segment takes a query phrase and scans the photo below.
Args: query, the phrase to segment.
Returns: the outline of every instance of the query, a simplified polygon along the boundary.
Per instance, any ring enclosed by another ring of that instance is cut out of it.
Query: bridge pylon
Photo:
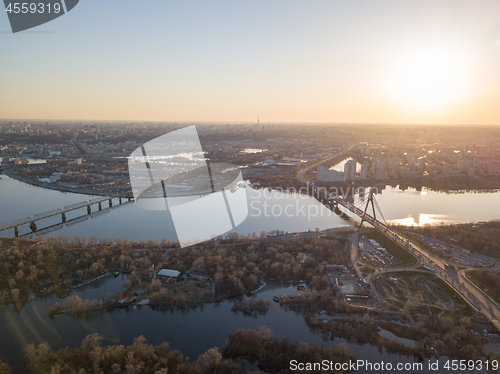
[[[363,214],[362,218],[361,216],[361,221],[359,225],[359,228],[361,228],[363,223],[365,220],[365,216],[367,211],[370,204],[371,203],[373,215],[373,218],[376,219],[376,212],[374,203],[374,199],[373,192],[372,188],[370,188],[367,201],[366,204]]]

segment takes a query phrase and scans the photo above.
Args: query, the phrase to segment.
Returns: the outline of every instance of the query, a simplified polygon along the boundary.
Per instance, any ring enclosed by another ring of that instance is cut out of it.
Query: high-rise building
[[[468,173],[468,171],[470,167],[474,167],[474,160],[468,158],[462,157],[460,158],[459,158],[457,162],[457,166],[460,172],[463,173]]]
[[[425,169],[425,160],[423,157],[418,160],[419,168],[420,171],[424,171]]]
[[[367,162],[364,162],[361,166],[360,175],[360,179],[364,180],[368,178],[367,177],[368,166]]]
[[[344,166],[344,173],[346,177],[346,180],[355,180],[356,176],[356,168],[357,162],[355,159],[351,159],[347,161]]]
[[[336,171],[335,170],[331,170],[327,168],[322,165],[320,165],[317,170],[317,181],[320,182],[344,182],[345,180],[345,173]]]
[[[361,152],[360,150],[361,156],[368,156],[370,153],[370,148],[368,144],[363,144],[361,147]]]
[[[385,167],[385,161],[380,159],[378,160],[377,161],[377,165],[375,171],[375,172],[373,175],[374,179],[378,180],[382,180],[386,177],[384,177]]]

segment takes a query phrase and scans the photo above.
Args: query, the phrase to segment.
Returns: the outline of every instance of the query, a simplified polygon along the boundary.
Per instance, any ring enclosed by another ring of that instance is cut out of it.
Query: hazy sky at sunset
[[[175,1],[159,0],[83,0],[70,13],[42,26],[16,34],[11,34],[6,13],[0,14],[0,118],[19,118],[187,121],[256,121],[258,113],[262,122],[445,123],[500,124],[500,2],[496,0],[467,1],[317,0],[202,0]]]

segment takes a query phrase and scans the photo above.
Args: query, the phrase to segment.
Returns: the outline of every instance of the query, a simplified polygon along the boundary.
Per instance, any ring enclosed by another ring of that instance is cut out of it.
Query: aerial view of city
[[[496,0],[354,1],[341,0],[228,2],[221,0],[177,2],[163,0],[87,2],[76,0],[44,0],[17,2],[5,0],[5,11],[0,20],[0,374],[115,374],[374,373],[385,372],[434,373],[497,373],[500,368],[500,5]]]

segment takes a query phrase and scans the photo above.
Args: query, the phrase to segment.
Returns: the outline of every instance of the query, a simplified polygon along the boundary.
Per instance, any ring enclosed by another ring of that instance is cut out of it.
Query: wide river
[[[29,302],[20,313],[8,308],[0,314],[0,359],[10,364],[14,373],[25,371],[23,347],[30,343],[48,342],[53,349],[78,345],[87,334],[97,332],[103,336],[106,343],[131,344],[135,336],[144,335],[151,345],[168,340],[173,348],[179,349],[193,360],[200,354],[215,346],[222,349],[229,333],[239,328],[254,329],[266,324],[279,337],[287,336],[297,341],[323,343],[322,337],[310,331],[300,314],[285,311],[272,301],[270,313],[254,318],[231,312],[232,301],[213,304],[206,304],[192,310],[159,310],[148,306],[118,310],[114,312],[77,318],[66,316],[48,319],[47,308],[59,299],[54,296],[48,299]],[[499,218],[498,192],[450,194],[411,189],[385,188],[376,197],[386,220],[409,224],[431,224],[485,221]],[[292,232],[352,226],[353,222],[339,217],[310,197],[273,191],[256,190],[246,187],[249,205],[247,219],[234,230],[244,235],[263,231],[280,230]],[[163,239],[177,240],[172,220],[168,211],[140,210],[133,202],[120,205],[115,200],[112,209],[103,204],[103,210],[87,216],[85,208],[68,214],[67,221],[82,216],[87,219],[75,224],[66,224],[46,235],[109,238],[119,237],[134,240]],[[0,224],[80,202],[93,197],[44,189],[14,180],[4,175],[0,175]],[[334,346],[345,341],[357,358],[377,362],[414,362],[413,358],[391,354],[370,345],[357,345],[338,338],[325,345]],[[84,298],[103,298],[107,293],[119,291],[126,278],[108,276],[77,289],[77,293]],[[257,296],[271,301],[273,296],[294,291],[293,285],[269,283]],[[39,228],[59,224],[61,217],[52,217],[39,222]],[[13,236],[13,230],[0,232],[1,236]],[[30,232],[26,226],[20,229],[20,235]],[[423,373],[431,373],[425,361]],[[442,367],[445,358],[440,358]]]
[[[410,187],[405,190],[389,187],[384,189],[378,188],[376,199],[386,220],[406,225],[447,224],[486,221],[500,218],[500,192],[489,192],[477,193],[473,192],[453,193],[435,192],[424,188],[419,191]],[[115,198],[111,209],[105,201],[101,211],[97,211],[97,205],[93,205],[91,215],[83,208],[67,213],[67,224],[61,224],[61,216],[52,217],[37,222],[38,229],[55,226],[53,231],[45,235],[74,237],[122,238],[132,240],[142,240],[167,238],[173,241],[177,241],[174,225],[169,210],[142,210],[132,202],[125,201],[121,206]],[[232,231],[247,235],[255,232],[258,236],[262,231],[281,230],[287,232],[295,232],[311,230],[352,226],[354,221],[341,218],[322,205],[317,200],[304,194],[288,193],[272,190],[257,190],[247,186],[248,217]],[[91,199],[95,196],[61,192],[37,187],[12,179],[5,175],[0,175],[0,224],[60,208]],[[14,229],[0,231],[0,236],[14,236]],[[20,227],[20,235],[30,234],[31,230],[25,225]],[[79,216],[82,222],[74,223]],[[356,195],[354,202],[360,201]]]

